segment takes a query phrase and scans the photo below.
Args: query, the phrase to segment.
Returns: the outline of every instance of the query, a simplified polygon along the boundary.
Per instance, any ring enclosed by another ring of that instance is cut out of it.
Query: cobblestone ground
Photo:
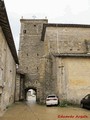
[[[83,109],[74,107],[48,107],[35,104],[29,103],[28,104],[24,103],[16,103],[14,104],[8,108],[8,109],[2,117],[0,117],[0,120],[60,120],[58,119],[63,120],[90,120],[90,110]],[[68,116],[68,118],[66,117],[64,116]]]

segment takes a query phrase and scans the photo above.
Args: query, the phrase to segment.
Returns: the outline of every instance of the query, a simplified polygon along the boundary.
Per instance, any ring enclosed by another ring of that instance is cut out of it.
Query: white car
[[[59,101],[58,97],[57,96],[53,94],[54,95],[48,95],[46,99],[46,104],[47,106],[52,105],[58,105]]]

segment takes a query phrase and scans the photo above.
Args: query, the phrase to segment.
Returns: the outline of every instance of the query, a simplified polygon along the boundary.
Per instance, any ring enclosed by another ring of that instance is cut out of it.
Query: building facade
[[[26,20],[28,19],[22,19],[21,22],[20,44],[19,55],[19,61],[20,63],[18,71],[21,73],[24,73],[25,76],[24,81],[24,92],[26,92],[30,88],[36,89],[37,95],[37,100],[41,103],[45,103],[46,96],[54,93],[58,95],[59,99],[66,100],[72,103],[79,104],[81,98],[85,96],[86,94],[90,93],[90,41],[90,25],[69,24],[50,24],[49,25],[48,20],[38,19]]]
[[[90,70],[90,26],[88,25],[82,25],[64,24],[48,24],[44,26],[42,38],[42,39],[44,42],[45,53],[45,57],[42,63],[46,64],[47,67],[44,67],[46,72],[44,73],[46,77],[42,77],[44,78],[40,80],[42,81],[45,80],[44,88],[46,88],[44,92],[46,94],[45,98],[48,94],[52,93],[56,93],[59,97],[60,99],[65,100],[66,100],[71,103],[79,104],[81,99],[85,96],[85,95],[90,93]],[[42,70],[41,69],[40,74],[42,74]]]
[[[3,111],[4,110],[10,105],[14,102],[15,94],[15,87],[16,71],[16,64],[18,64],[18,60],[16,51],[12,35],[8,19],[7,14],[4,3],[4,1],[0,0],[0,111]]]

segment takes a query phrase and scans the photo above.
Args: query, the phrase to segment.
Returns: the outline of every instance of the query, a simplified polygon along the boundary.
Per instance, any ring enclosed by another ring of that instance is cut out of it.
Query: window
[[[72,48],[69,50],[72,51]]]
[[[26,34],[26,30],[23,30],[23,33]]]
[[[36,27],[36,25],[33,26]]]
[[[89,97],[90,96],[86,96],[85,99],[87,100]]]
[[[1,102],[1,93],[0,95],[0,104]]]
[[[1,67],[0,69],[0,82],[2,80],[2,76],[3,72],[2,73],[3,69]]]
[[[28,70],[28,67],[26,67],[26,70]]]
[[[38,56],[39,56],[38,52],[37,55]]]

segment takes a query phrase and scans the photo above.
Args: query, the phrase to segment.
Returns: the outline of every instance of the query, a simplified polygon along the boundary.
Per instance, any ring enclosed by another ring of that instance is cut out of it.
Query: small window
[[[39,56],[38,52],[37,55],[38,56]]]
[[[33,26],[36,27],[36,25]]]
[[[0,95],[0,104],[1,102],[1,93]]]
[[[25,68],[28,70],[28,67]]]
[[[77,50],[78,51],[80,51],[79,47]]]
[[[23,33],[26,34],[26,30],[23,30]]]
[[[6,51],[6,49],[3,50]]]
[[[69,50],[72,51],[72,48]]]

